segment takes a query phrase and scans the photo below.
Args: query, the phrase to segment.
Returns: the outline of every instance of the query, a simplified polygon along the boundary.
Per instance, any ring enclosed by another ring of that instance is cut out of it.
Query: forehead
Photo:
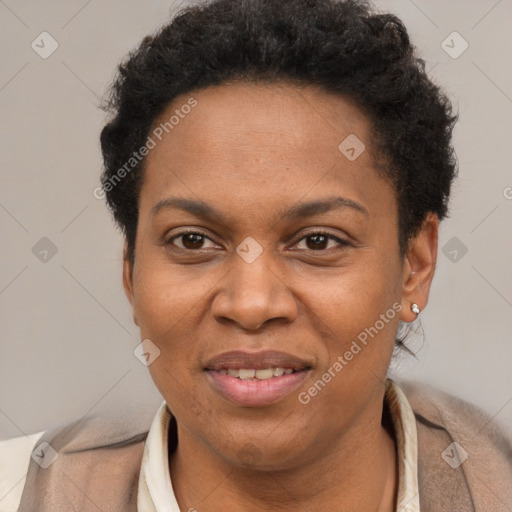
[[[155,121],[154,129],[182,111],[189,112],[180,116],[179,122],[167,133],[163,134],[164,138],[173,139],[176,145],[201,144],[201,148],[215,152],[215,142],[232,143],[238,151],[246,150],[263,152],[274,143],[283,150],[285,145],[301,147],[305,149],[328,149],[330,153],[337,148],[339,139],[355,132],[362,139],[367,139],[371,121],[350,98],[327,92],[319,87],[303,86],[285,82],[252,84],[241,82],[232,82],[206,88],[193,93],[178,96]],[[192,96],[198,104],[192,109],[186,108]],[[261,147],[258,142],[264,142],[265,146]],[[272,138],[279,134],[278,141]]]
[[[207,88],[177,97],[155,121],[150,135],[159,132],[160,138],[153,136],[156,144],[147,157],[141,207],[150,207],[172,192],[190,197],[194,195],[204,200],[212,197],[216,203],[231,204],[235,195],[248,208],[280,197],[279,201],[293,200],[312,192],[330,191],[341,186],[345,195],[353,195],[367,201],[384,185],[375,170],[371,148],[371,121],[352,100],[311,86],[300,87],[289,83],[267,84],[228,83]]]

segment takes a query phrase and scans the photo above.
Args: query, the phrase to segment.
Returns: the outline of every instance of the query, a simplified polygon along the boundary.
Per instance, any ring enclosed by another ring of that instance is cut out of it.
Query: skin
[[[134,266],[124,257],[123,284],[143,340],[149,337],[162,353],[148,368],[155,383],[177,420],[179,444],[169,463],[173,485],[180,509],[266,511],[395,511],[397,480],[396,448],[392,429],[382,421],[384,388],[399,320],[411,323],[416,317],[409,307],[416,302],[422,311],[427,302],[437,254],[438,219],[431,213],[403,258],[399,254],[397,204],[394,187],[377,172],[373,160],[369,117],[351,100],[311,86],[301,87],[284,82],[271,84],[226,83],[176,98],[154,125],[166,120],[192,96],[199,102],[148,155],[139,201],[139,217]],[[238,349],[264,349],[284,351],[312,362],[312,368],[301,387],[279,402],[262,407],[241,407],[228,402],[206,381],[204,361],[223,352]],[[364,330],[376,322],[396,302],[404,308],[305,406],[298,401],[297,393],[308,390]],[[347,207],[293,220],[284,220],[281,212],[299,202],[341,195],[361,205],[366,213]],[[171,196],[201,200],[218,209],[226,221],[207,220],[178,209],[163,209],[154,217],[150,212],[156,203]],[[367,146],[355,161],[349,161],[337,147],[352,132]],[[254,238],[264,250],[251,264],[242,259],[235,249],[248,237]],[[348,242],[347,246],[329,238],[317,249],[311,236],[321,230]],[[195,242],[186,237],[169,239],[186,228],[206,235]],[[242,461],[240,455],[249,445],[256,455],[250,465]]]

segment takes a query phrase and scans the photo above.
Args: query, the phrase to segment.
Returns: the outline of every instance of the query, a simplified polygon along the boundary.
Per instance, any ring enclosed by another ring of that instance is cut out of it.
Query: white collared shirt
[[[138,486],[138,512],[186,512],[179,509],[173,489],[168,460],[168,431],[171,415],[165,400],[159,408],[153,420],[145,443]],[[417,437],[414,413],[404,393],[393,380],[387,378],[385,400],[389,407],[396,435],[397,452],[399,465],[398,478],[397,512],[420,512],[417,470]],[[21,498],[31,454],[38,440],[45,431],[28,436],[19,437],[0,442],[0,512],[16,512]]]

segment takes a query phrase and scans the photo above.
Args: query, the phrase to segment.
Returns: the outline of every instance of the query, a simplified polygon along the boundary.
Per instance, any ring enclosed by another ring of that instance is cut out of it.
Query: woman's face
[[[382,395],[399,319],[413,321],[409,303],[421,301],[429,291],[415,292],[410,275],[414,264],[419,275],[430,248],[413,258],[402,260],[399,256],[397,203],[393,187],[374,170],[369,120],[353,102],[311,87],[299,89],[290,85],[225,84],[178,97],[155,122],[154,128],[176,116],[167,128],[152,132],[156,146],[149,151],[141,193],[134,268],[125,260],[124,285],[143,339],[149,339],[161,352],[149,366],[152,378],[177,420],[181,439],[217,455],[227,463],[272,468],[288,468],[328,452],[343,432],[374,428],[381,420]]]

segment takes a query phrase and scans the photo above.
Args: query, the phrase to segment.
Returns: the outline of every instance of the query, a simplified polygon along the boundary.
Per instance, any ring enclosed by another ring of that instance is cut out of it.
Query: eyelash
[[[177,239],[188,234],[192,234],[199,235],[215,243],[211,238],[204,233],[200,231],[194,230],[188,231],[183,231],[176,234],[171,237],[165,241],[165,246],[173,246],[178,250],[186,252],[199,252],[204,249],[188,249],[175,246],[172,242]],[[331,233],[323,231],[314,231],[304,235],[293,244],[295,245],[300,242],[309,237],[316,235],[321,235],[326,237],[339,243],[342,248],[350,246],[351,244],[345,240],[331,234]],[[309,249],[309,251],[323,253],[331,251],[328,249],[318,249],[320,250]]]

